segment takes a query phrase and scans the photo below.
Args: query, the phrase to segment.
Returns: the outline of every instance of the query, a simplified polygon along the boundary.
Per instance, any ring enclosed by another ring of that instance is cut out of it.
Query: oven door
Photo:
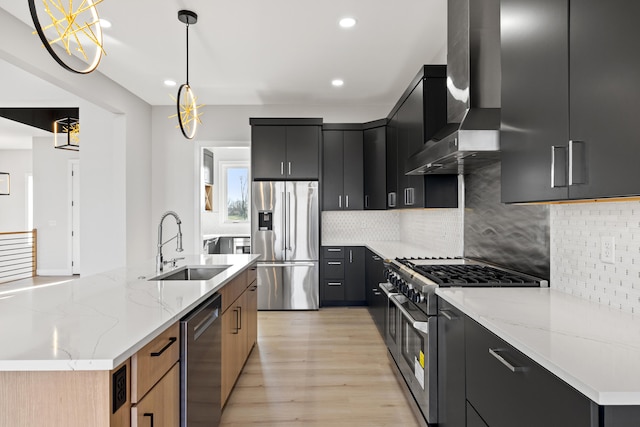
[[[389,295],[390,300],[395,306],[398,314],[397,327],[397,335],[398,353],[394,356],[397,366],[428,423],[437,423],[437,351],[436,347],[437,341],[437,316],[428,316],[420,310],[409,300],[403,294]]]
[[[385,294],[387,297],[387,302],[385,310],[385,342],[394,360],[397,360],[399,353],[399,343],[398,339],[399,333],[398,323],[399,319],[399,311],[396,305],[390,297],[392,295],[398,295],[394,291],[393,285],[386,283],[382,283],[378,286]]]

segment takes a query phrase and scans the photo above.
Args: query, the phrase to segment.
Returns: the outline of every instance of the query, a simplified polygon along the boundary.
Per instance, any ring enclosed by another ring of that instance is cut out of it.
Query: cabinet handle
[[[329,265],[342,265],[342,262],[338,261],[331,261],[326,263]]]
[[[281,162],[281,175],[284,175],[284,162]]]
[[[328,248],[327,251],[330,252],[341,252],[342,249],[338,248]]]
[[[231,334],[239,334],[239,327],[238,329],[239,321],[239,311],[236,309],[233,310],[236,316],[236,330]]]
[[[342,283],[340,282],[327,282],[328,286],[342,286]]]
[[[353,254],[352,250],[349,250],[349,262],[352,263],[353,263]]]
[[[396,192],[391,192],[389,193],[388,194],[388,207],[396,207],[397,197],[397,196]]]
[[[383,295],[379,292],[374,292],[373,294],[376,296],[380,296]]]
[[[526,368],[525,367],[521,367],[515,366],[510,363],[503,357],[499,354],[501,352],[506,350],[500,349],[494,349],[488,348],[489,354],[490,354],[494,357],[510,370],[512,372],[522,372],[526,370]]]
[[[381,259],[380,257],[373,255],[372,258],[374,261],[380,261]]]
[[[349,208],[349,196],[347,195],[345,196],[346,202],[346,208]]]
[[[151,352],[150,355],[152,357],[158,357],[162,355],[167,349],[177,341],[177,338],[175,337],[171,337],[170,336],[169,341],[160,351],[156,352]]]
[[[238,324],[237,329],[240,330],[242,329],[242,307],[240,306],[238,306]]]
[[[368,208],[369,206],[369,196],[367,195],[365,195],[365,208]]]
[[[292,173],[292,162],[288,162],[288,175],[290,176]]]
[[[339,206],[337,207],[342,208],[342,195],[339,195]]]
[[[439,310],[440,314],[448,320],[452,321],[455,319],[457,319],[457,316],[453,316],[451,313],[446,310]]]
[[[586,172],[585,174],[586,166],[586,147],[584,141],[569,140],[569,186],[576,184],[586,184]]]
[[[154,427],[154,414],[152,413],[145,413],[144,412],[143,417],[150,417],[150,427]]]
[[[551,146],[551,188],[557,188],[566,187],[566,168],[565,170],[567,159],[567,148],[564,146]]]

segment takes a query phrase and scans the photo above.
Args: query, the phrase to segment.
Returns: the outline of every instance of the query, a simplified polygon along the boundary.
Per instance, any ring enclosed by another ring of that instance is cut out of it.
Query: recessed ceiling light
[[[331,81],[332,85],[336,87],[340,87],[344,85],[344,81],[341,79],[335,79]]]
[[[176,81],[168,79],[164,81],[164,85],[169,87],[173,87],[177,85]]]
[[[339,21],[339,25],[343,28],[350,28],[356,25],[356,19],[351,17],[347,17],[345,18],[344,18]]]
[[[105,19],[100,19],[99,22],[101,27],[107,29],[105,28],[110,28],[112,27],[112,23],[109,21]]]

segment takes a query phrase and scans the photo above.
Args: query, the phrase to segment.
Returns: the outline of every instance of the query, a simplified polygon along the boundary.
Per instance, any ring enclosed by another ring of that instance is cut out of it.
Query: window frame
[[[220,193],[221,219],[222,224],[242,224],[249,223],[251,219],[251,198],[250,175],[249,161],[226,161],[222,160],[219,162],[220,172],[220,181],[222,184]],[[247,173],[247,220],[233,220],[228,217],[228,169],[246,169]]]

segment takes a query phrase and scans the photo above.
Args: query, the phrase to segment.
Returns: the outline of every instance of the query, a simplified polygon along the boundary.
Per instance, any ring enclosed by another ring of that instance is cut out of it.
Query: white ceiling
[[[161,0],[105,0],[98,5],[100,16],[111,21],[114,27],[104,30],[106,55],[100,65],[100,71],[152,105],[169,105],[173,103],[169,95],[178,90],[163,86],[164,79],[174,79],[180,84],[186,80],[185,57],[186,53],[185,26],[177,18],[178,9],[191,9],[199,15],[198,23],[190,27],[190,82],[201,103],[208,105],[300,104],[339,105],[393,105],[422,64],[446,62],[446,0]],[[0,0],[0,7],[33,27],[26,1]],[[343,30],[338,25],[339,18],[353,16],[359,21],[353,29]],[[330,83],[333,78],[344,78],[345,86],[335,89]],[[35,34],[33,43],[41,43]]]

